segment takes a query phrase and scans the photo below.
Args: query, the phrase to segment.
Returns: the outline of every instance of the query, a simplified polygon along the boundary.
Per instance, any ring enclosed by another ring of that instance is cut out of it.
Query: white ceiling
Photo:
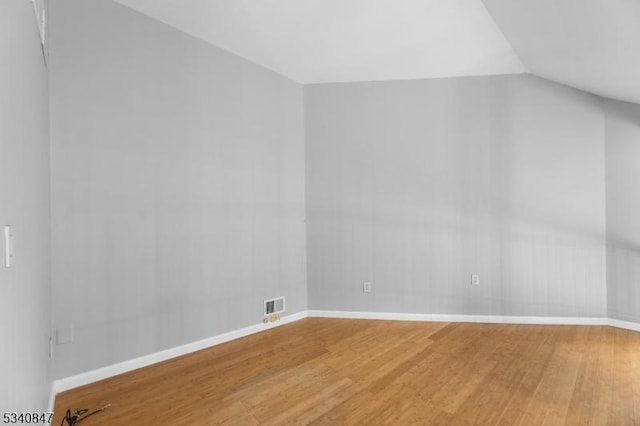
[[[528,72],[606,97],[640,103],[640,0],[114,0],[122,4],[302,83],[413,79]]]
[[[115,0],[120,3],[302,83],[384,80],[518,73],[527,71],[506,40],[480,0]]]
[[[489,11],[528,69],[537,75],[607,97],[640,103],[640,0],[483,0]]]

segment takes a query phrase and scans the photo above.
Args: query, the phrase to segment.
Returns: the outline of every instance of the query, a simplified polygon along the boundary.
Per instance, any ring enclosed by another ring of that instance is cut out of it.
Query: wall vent
[[[277,297],[279,298],[269,299],[264,301],[264,316],[269,315],[283,313],[285,310],[285,297]]]

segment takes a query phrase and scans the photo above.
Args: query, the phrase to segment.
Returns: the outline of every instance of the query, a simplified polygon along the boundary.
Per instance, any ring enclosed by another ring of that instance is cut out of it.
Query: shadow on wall
[[[610,317],[621,320],[635,322],[640,322],[640,244],[633,244],[621,242],[615,242],[609,241],[607,245],[607,274],[608,296],[608,312]]]
[[[607,269],[608,313],[612,318],[640,323],[640,190],[638,184],[640,180],[640,105],[608,100],[605,104],[607,117],[606,124],[606,167],[607,231]]]

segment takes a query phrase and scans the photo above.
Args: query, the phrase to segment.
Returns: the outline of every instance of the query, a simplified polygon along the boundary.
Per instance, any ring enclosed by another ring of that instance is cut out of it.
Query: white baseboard
[[[611,318],[608,318],[608,325],[619,328],[624,329],[635,331],[640,331],[640,323],[631,322],[627,321],[619,320]]]
[[[47,412],[53,412],[55,407],[55,398],[58,392],[56,390],[55,386],[55,382],[52,382],[50,386],[50,393],[48,401],[47,410]]]
[[[307,317],[328,318],[416,321],[451,322],[490,323],[555,325],[606,325],[640,332],[640,323],[636,323],[608,318],[590,317],[548,317],[526,316],[464,315],[430,314],[395,313],[339,311],[310,310],[282,317],[280,321],[266,324],[261,323],[162,351],[54,381],[51,386],[48,411],[54,411],[55,397],[58,393],[170,359],[227,342],[299,320]]]
[[[365,312],[333,311],[311,310],[307,312],[309,317],[334,318],[361,319],[386,320],[417,321],[454,322],[488,323],[558,325],[608,325],[607,318],[591,317],[552,317],[530,316],[507,316],[485,315],[464,315],[430,314],[394,313]]]
[[[49,401],[49,411],[53,411],[55,400],[55,395],[65,391],[147,366],[204,349],[290,323],[306,317],[308,312],[303,311],[298,313],[282,317],[279,321],[271,323],[261,323],[176,347],[154,353],[115,364],[54,381],[51,388],[51,395]]]

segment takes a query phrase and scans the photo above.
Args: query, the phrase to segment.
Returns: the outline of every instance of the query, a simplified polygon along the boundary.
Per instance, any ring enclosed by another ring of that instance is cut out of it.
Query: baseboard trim
[[[626,321],[610,318],[608,318],[608,325],[613,327],[630,330],[635,331],[640,331],[640,323],[638,323]]]
[[[521,316],[469,315],[426,314],[406,313],[341,311],[309,310],[282,317],[280,321],[266,324],[257,324],[201,340],[90,371],[58,380],[52,381],[50,396],[48,404],[48,411],[54,411],[55,397],[59,393],[157,363],[221,344],[280,326],[294,322],[307,317],[324,318],[418,321],[450,322],[489,323],[520,324],[545,325],[606,325],[640,332],[640,323],[629,322],[610,318],[592,317],[555,317]]]
[[[392,313],[370,312],[335,311],[311,310],[307,312],[309,317],[334,318],[357,319],[386,320],[415,321],[452,322],[487,323],[522,324],[555,325],[608,325],[607,318],[593,317],[553,317],[531,316],[507,316],[485,315],[459,315],[437,314]]]
[[[198,351],[237,339],[297,321],[308,316],[307,312],[303,311],[290,315],[281,317],[279,321],[265,324],[261,323],[176,347],[154,353],[118,363],[54,381],[51,388],[51,396],[49,402],[51,412],[55,403],[55,396],[59,393],[128,372],[160,362]]]
[[[50,393],[47,408],[47,412],[53,412],[55,407],[55,398],[58,392],[56,389],[55,382],[52,382],[50,386]]]

